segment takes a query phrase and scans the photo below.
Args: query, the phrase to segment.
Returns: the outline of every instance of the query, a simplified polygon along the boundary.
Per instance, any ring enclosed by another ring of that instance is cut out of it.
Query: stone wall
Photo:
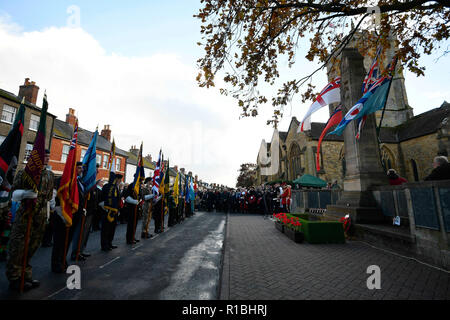
[[[432,170],[432,164],[434,157],[438,154],[437,133],[424,136],[405,141],[400,143],[400,145],[403,155],[405,167],[405,171],[406,175],[405,178],[409,181],[414,181],[414,176],[411,161],[409,160],[414,159],[417,165],[418,172],[419,176],[419,180],[423,180]]]

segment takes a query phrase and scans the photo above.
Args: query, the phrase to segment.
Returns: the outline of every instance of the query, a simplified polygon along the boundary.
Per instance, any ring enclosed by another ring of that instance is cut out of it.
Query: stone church
[[[433,158],[438,155],[448,156],[450,152],[450,104],[444,101],[441,106],[415,116],[408,102],[403,73],[397,70],[391,86],[379,136],[379,145],[382,163],[385,170],[393,168],[410,182],[423,180],[431,171]],[[316,171],[316,155],[318,140],[326,124],[311,122],[311,130],[297,133],[300,122],[293,116],[287,131],[279,131],[275,128],[270,142],[262,141],[257,159],[257,184],[278,180],[293,180],[304,174],[314,175],[328,182],[337,181],[342,188],[346,167],[343,136],[328,135],[323,139],[320,152],[320,171]],[[367,56],[364,60],[364,66],[367,72],[373,60]],[[384,64],[393,56],[394,45],[388,50]],[[336,75],[329,66],[328,71],[328,79],[333,79]],[[376,114],[377,127],[380,122],[382,113],[380,109]],[[268,176],[264,168],[278,167],[278,171],[273,169]],[[330,104],[330,115],[336,106]]]

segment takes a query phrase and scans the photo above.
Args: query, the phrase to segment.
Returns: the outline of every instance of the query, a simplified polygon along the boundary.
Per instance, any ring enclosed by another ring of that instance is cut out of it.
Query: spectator
[[[428,181],[433,180],[450,180],[450,163],[448,162],[448,158],[444,156],[438,156],[434,158],[433,164],[433,168],[434,168],[430,174],[424,180]]]
[[[399,176],[394,169],[389,169],[387,173],[387,177],[388,175],[390,185],[400,185],[408,182],[407,180]]]

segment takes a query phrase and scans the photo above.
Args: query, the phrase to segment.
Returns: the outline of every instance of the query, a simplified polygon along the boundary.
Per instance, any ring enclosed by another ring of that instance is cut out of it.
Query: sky
[[[16,94],[25,78],[29,78],[40,87],[37,105],[42,105],[43,92],[47,91],[50,112],[63,121],[70,107],[76,110],[80,127],[92,131],[109,123],[118,148],[128,150],[133,145],[139,146],[143,141],[144,154],[151,154],[155,160],[161,148],[170,162],[191,171],[204,181],[235,187],[240,163],[255,162],[262,138],[269,142],[273,129],[265,124],[272,114],[271,105],[263,106],[258,117],[240,119],[240,109],[232,98],[220,95],[221,81],[214,89],[199,88],[196,83],[196,61],[202,56],[202,49],[195,44],[201,40],[200,22],[192,16],[202,7],[200,1],[188,0],[157,1],[141,0],[119,1],[106,0],[86,1],[45,0],[37,1],[0,1],[0,88]],[[450,101],[450,90],[448,83],[450,72],[450,56],[439,58],[437,54],[420,60],[427,67],[426,76],[419,78],[405,71],[405,82],[409,103],[413,107],[415,115],[440,106],[444,100]],[[279,130],[286,131],[293,116],[300,120],[310,104],[302,104],[298,96],[285,110],[284,118],[279,125]],[[281,63],[282,74],[298,73],[302,75],[315,69],[316,64],[307,62],[300,53],[296,69],[288,69]],[[312,121],[326,121],[328,117],[327,107],[312,116]],[[314,79],[318,89],[326,85],[326,75],[322,71]],[[265,87],[267,93],[278,89]]]

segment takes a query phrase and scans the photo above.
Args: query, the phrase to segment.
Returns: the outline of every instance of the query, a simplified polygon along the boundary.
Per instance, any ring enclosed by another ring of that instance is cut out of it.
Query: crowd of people
[[[231,188],[213,188],[204,192],[198,192],[197,205],[200,210],[210,212],[214,210],[218,212],[231,213],[263,213],[266,215],[270,215],[275,212],[289,212],[291,200],[291,186],[285,183],[280,184],[276,184],[272,186],[268,185],[254,187],[233,189]]]
[[[60,186],[60,178],[56,179],[48,164],[50,151],[46,149],[45,164],[38,190],[28,190],[23,168],[16,172],[16,166],[10,170],[1,185],[0,196],[0,258],[6,261],[6,275],[10,284],[10,289],[27,291],[40,285],[39,281],[32,278],[31,258],[40,246],[52,247],[51,270],[56,273],[65,273],[68,266],[67,257],[74,261],[86,261],[92,254],[86,251],[90,233],[100,231],[100,246],[102,251],[108,252],[118,247],[114,242],[116,226],[120,224],[127,224],[126,244],[131,245],[154,236],[150,231],[150,221],[154,220],[154,234],[164,232],[164,216],[168,215],[168,226],[171,227],[194,215],[196,210],[208,212],[239,213],[262,213],[266,216],[281,212],[290,212],[291,198],[291,186],[285,183],[244,188],[212,188],[187,191],[181,182],[178,191],[175,195],[173,186],[162,193],[155,191],[152,178],[146,178],[137,189],[133,184],[127,185],[122,182],[122,175],[111,172],[109,180],[106,184],[101,180],[97,180],[95,187],[87,191],[82,183],[83,167],[82,161],[76,164],[78,179],[78,209],[71,217],[67,217],[56,194]],[[442,180],[450,179],[450,164],[445,156],[439,156],[434,159],[433,170],[424,180]],[[389,170],[388,175],[391,184],[395,185],[408,182],[393,170]],[[336,181],[332,184],[328,184],[327,189],[339,188]],[[140,237],[136,235],[140,223]],[[30,217],[30,209],[33,213]]]

